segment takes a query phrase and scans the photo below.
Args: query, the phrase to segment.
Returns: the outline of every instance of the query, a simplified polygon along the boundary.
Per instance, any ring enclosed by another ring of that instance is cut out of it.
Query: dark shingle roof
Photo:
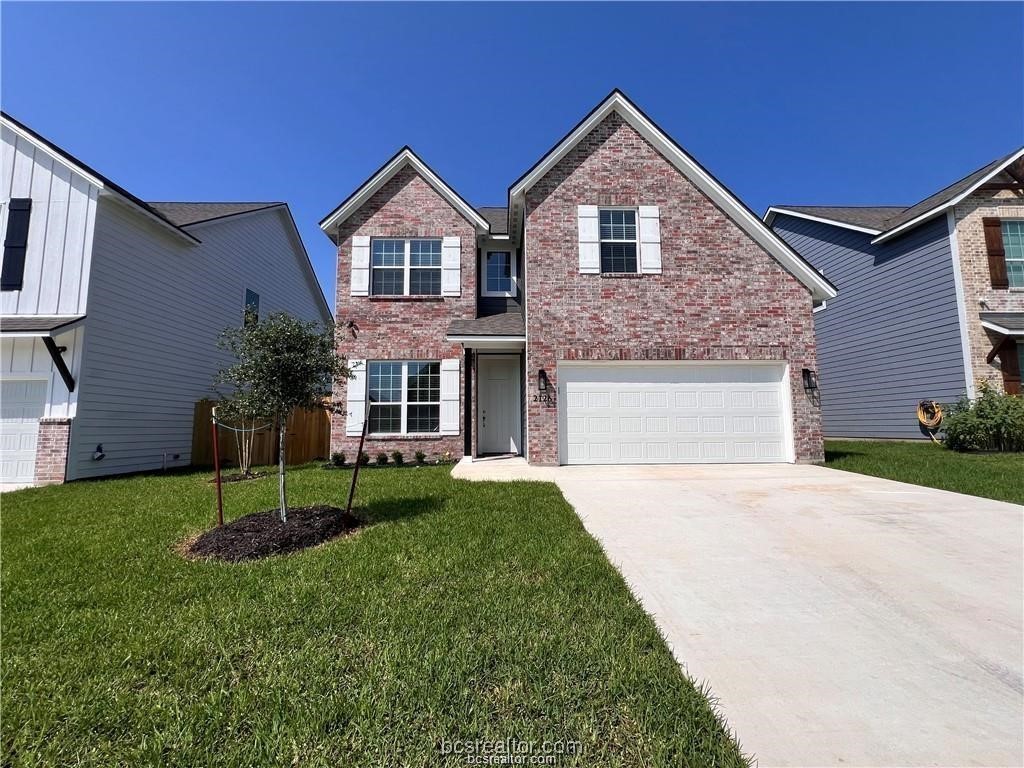
[[[1011,331],[1024,332],[1024,312],[983,312],[979,315],[981,320],[989,322],[1007,329]]]
[[[476,318],[458,319],[453,320],[448,327],[447,334],[453,336],[525,336],[525,326],[523,316],[516,311]]]
[[[1019,152],[1020,148],[990,163],[908,208],[888,222],[886,229],[894,229],[935,208],[944,205],[973,187]]]
[[[0,317],[0,333],[23,333],[27,332],[46,333],[54,331],[62,327],[76,323],[83,319],[86,315],[64,316],[40,316],[18,315],[5,315]]]
[[[780,205],[775,207],[865,228],[876,230],[880,232],[887,228],[887,222],[900,213],[906,210],[906,206],[806,206]]]
[[[281,202],[149,202],[148,205],[155,209],[164,217],[178,226],[185,226],[211,220],[283,205]]]
[[[488,206],[490,207],[479,207],[476,209],[484,219],[489,222],[491,234],[508,234],[508,211],[507,207]]]

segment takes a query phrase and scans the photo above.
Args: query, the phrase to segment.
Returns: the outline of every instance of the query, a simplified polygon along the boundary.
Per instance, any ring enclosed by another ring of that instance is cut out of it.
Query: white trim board
[[[1009,337],[1024,337],[1024,330],[1009,329],[989,321],[982,320],[981,325],[985,328]]]
[[[539,181],[574,147],[610,114],[615,111],[650,143],[686,177],[725,212],[739,227],[811,291],[814,297],[820,299],[835,298],[837,292],[821,275],[786,244],[732,194],[645,116],[617,89],[576,128],[515,184],[509,189],[509,208],[513,209],[522,201],[527,191]]]
[[[337,208],[320,222],[320,229],[329,235],[332,228],[336,228],[354,213],[396,174],[406,166],[410,166],[459,212],[477,227],[478,233],[485,234],[490,232],[490,225],[483,217],[425,164],[409,147],[405,147],[378,171]]]
[[[953,210],[947,210],[947,227],[949,235],[958,320],[965,379],[965,390],[968,398],[973,399],[975,395],[975,387],[971,349],[969,335],[966,303],[958,243],[955,216]]]

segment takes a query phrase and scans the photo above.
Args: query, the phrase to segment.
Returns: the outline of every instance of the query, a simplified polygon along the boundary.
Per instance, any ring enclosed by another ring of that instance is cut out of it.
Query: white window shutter
[[[658,206],[639,206],[638,211],[639,226],[640,272],[648,274],[662,274],[660,223],[660,215]]]
[[[440,367],[440,435],[458,435],[460,431],[460,359],[442,359]]]
[[[579,273],[594,274],[600,274],[599,214],[598,207],[593,205],[578,205]]]
[[[370,279],[370,236],[353,236],[352,241],[351,284],[351,296],[368,296]]]
[[[445,236],[442,241],[442,254],[441,265],[442,269],[441,280],[441,292],[443,296],[461,296],[461,244],[460,237],[454,236]]]
[[[367,383],[367,370],[366,360],[355,360],[351,359],[347,362],[354,377],[348,380],[347,384],[346,405],[347,412],[346,435],[358,437],[362,433],[366,407]]]

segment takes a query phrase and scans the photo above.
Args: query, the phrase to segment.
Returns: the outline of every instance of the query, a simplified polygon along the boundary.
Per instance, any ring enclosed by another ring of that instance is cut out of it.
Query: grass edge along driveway
[[[454,480],[446,467],[369,469],[360,475],[359,503],[374,524],[356,534],[295,555],[238,565],[185,561],[174,551],[177,541],[211,524],[214,504],[208,473],[140,476],[21,491],[4,496],[2,506],[2,657],[3,759],[4,765],[175,765],[422,766],[466,763],[440,755],[441,740],[579,741],[581,755],[560,757],[556,765],[647,766],[740,766],[746,762],[704,693],[684,676],[654,624],[552,483],[472,483]],[[291,504],[343,503],[351,473],[308,467],[290,471]],[[227,517],[275,507],[276,477],[224,486]]]
[[[1024,505],[1024,453],[959,453],[928,441],[913,441],[826,440],[824,466],[924,486]]]

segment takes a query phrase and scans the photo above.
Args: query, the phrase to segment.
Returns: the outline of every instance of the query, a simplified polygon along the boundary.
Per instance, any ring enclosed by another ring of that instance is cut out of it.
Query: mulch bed
[[[226,475],[222,475],[221,480],[222,483],[228,483],[259,479],[267,476],[268,472],[252,472],[248,473],[237,473]],[[216,477],[209,479],[209,483],[216,483]]]
[[[214,558],[232,562],[240,562],[293,552],[317,545],[365,525],[363,520],[337,507],[318,505],[310,507],[289,508],[287,523],[282,523],[277,509],[248,515],[203,533],[187,549],[187,555],[198,558]]]

